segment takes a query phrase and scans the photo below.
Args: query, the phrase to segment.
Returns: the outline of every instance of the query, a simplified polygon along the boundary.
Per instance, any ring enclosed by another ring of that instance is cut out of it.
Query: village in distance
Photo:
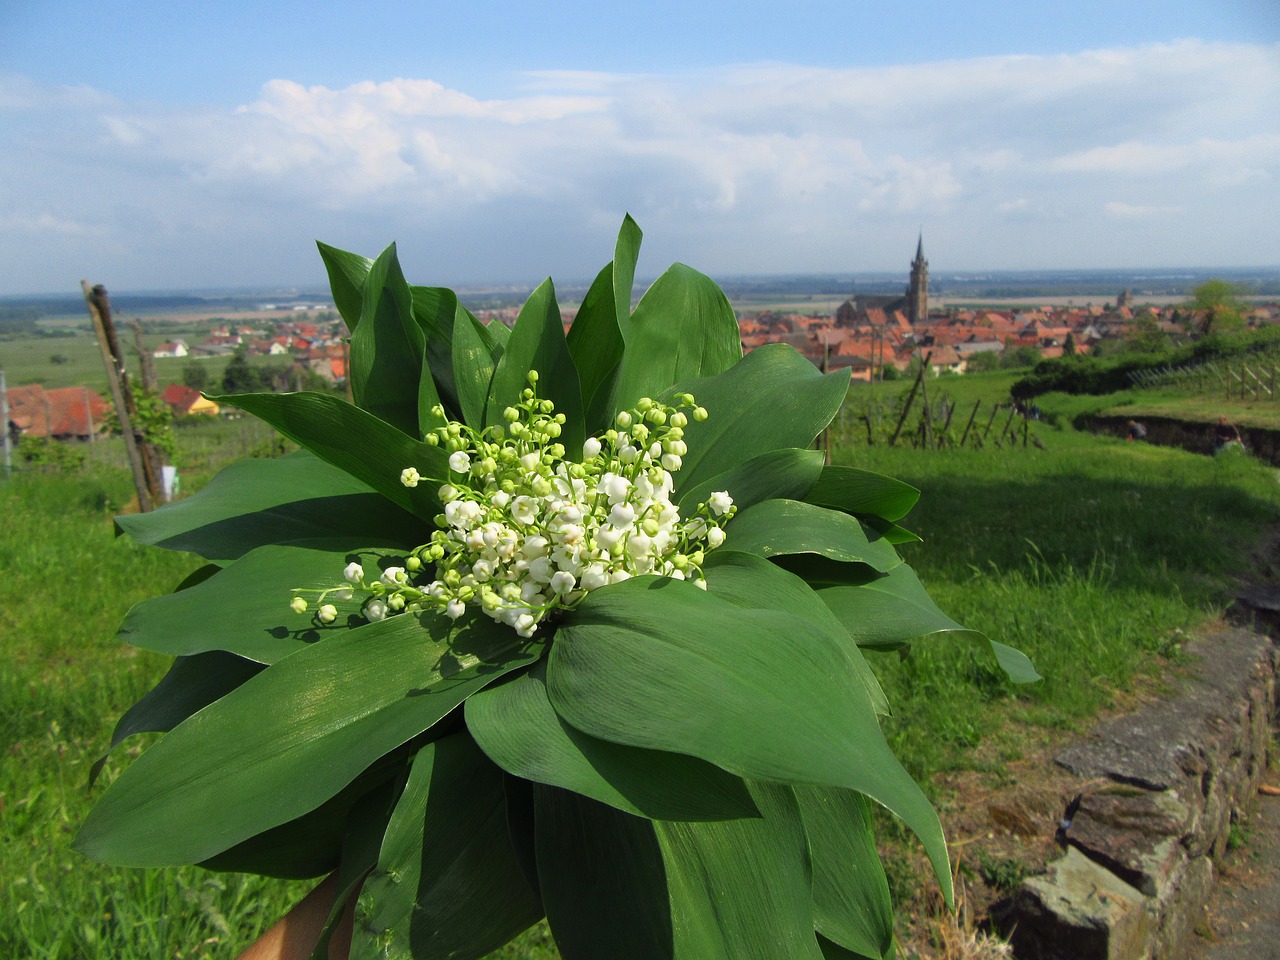
[[[922,237],[905,276],[757,277],[717,278],[738,315],[744,352],[768,343],[788,343],[825,371],[847,369],[855,384],[905,376],[927,353],[932,373],[957,375],[1002,367],[1025,367],[1069,353],[1107,354],[1135,350],[1158,351],[1206,332],[1213,321],[1194,300],[1207,292],[1229,300],[1231,324],[1249,328],[1280,323],[1280,268],[1245,271],[1091,271],[930,276]],[[175,416],[217,415],[220,407],[201,394],[303,389],[344,390],[346,378],[346,329],[327,293],[287,292],[124,294],[112,298],[117,323],[133,328],[127,339],[140,376],[144,353],[161,398]],[[103,432],[110,418],[103,361],[79,297],[0,297],[0,372],[5,373],[10,436],[84,441]],[[513,324],[528,289],[510,286],[459,290],[459,298],[483,322]],[[567,330],[586,285],[556,288]]]

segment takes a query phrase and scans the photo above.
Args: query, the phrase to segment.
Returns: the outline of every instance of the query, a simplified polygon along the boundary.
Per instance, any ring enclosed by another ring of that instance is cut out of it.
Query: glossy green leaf
[[[753,553],[766,558],[791,554],[814,554],[843,563],[864,563],[880,573],[902,564],[901,559],[891,545],[882,540],[870,541],[857,519],[849,515],[800,501],[785,499],[770,499],[741,510],[726,527],[726,541],[735,550]]]
[[[543,905],[562,960],[651,960],[674,957],[672,908],[668,898],[663,857],[652,821],[620,812],[614,808],[566,790],[535,784],[533,792],[536,852]]]
[[[282,541],[326,537],[356,537],[375,540],[401,536],[419,543],[430,533],[423,523],[352,476],[303,450],[280,459],[249,459],[232,463],[196,494],[149,513],[117,516],[116,525],[137,542],[193,553],[220,563],[232,560],[257,547]]]
[[[436,493],[438,482],[447,476],[447,455],[442,448],[423,443],[362,409],[332,395],[316,393],[256,394],[215,397],[218,402],[235,405],[263,420],[322,459],[361,480],[397,506],[430,521],[442,508]],[[410,490],[399,481],[402,469],[413,465],[427,481]]]
[[[561,316],[552,285],[550,279],[537,288],[520,311],[503,354],[495,369],[485,413],[486,425],[503,424],[503,410],[519,402],[523,390],[528,387],[527,374],[536,369],[540,378],[536,387],[538,398],[553,401],[557,412],[566,416],[559,442],[576,455],[585,439],[583,409],[578,374],[567,344]]]
[[[459,405],[466,423],[475,429],[480,429],[484,424],[485,409],[497,361],[493,359],[494,343],[482,324],[460,306],[455,316],[452,345],[453,355],[453,369]]]
[[[339,608],[340,619],[327,626],[318,624],[312,616],[294,614],[288,603],[298,590],[314,611],[319,603],[315,591],[345,585],[343,571],[348,562],[356,561],[365,566],[367,579],[377,579],[381,560],[398,555],[392,547],[377,547],[351,540],[307,540],[256,548],[214,576],[188,589],[144,601],[130,608],[117,637],[134,646],[181,657],[220,649],[268,665],[321,639],[348,629],[348,616],[358,617],[360,603],[329,598]]]
[[[141,733],[169,731],[191,715],[235,689],[263,669],[263,664],[220,651],[214,651],[193,656],[176,658],[165,676],[124,714],[116,724],[108,751],[93,764],[90,773],[90,787],[95,782],[112,749],[130,737]]]
[[[439,400],[456,420],[461,414],[454,377],[452,355],[452,341],[455,318],[458,312],[457,294],[447,288],[411,286],[412,315],[425,334],[425,362],[422,375],[432,377]],[[424,430],[430,429],[429,423],[421,418],[421,405],[419,427]],[[419,394],[421,404],[422,389]]]
[[[906,565],[891,572],[889,576],[863,585],[823,587],[818,594],[844,623],[860,646],[883,650],[897,650],[907,645],[908,641],[931,636],[946,636],[988,643],[998,664],[1013,683],[1029,683],[1042,679],[1027,656],[1017,649],[987,638],[984,634],[961,626],[941,611],[927,594],[914,573]],[[863,589],[870,591],[866,594],[851,592]]]
[[[664,820],[713,820],[752,816],[758,814],[742,780],[706,762],[692,757],[620,745],[596,739],[571,727],[556,714],[546,694],[544,662],[539,662],[527,673],[487,688],[468,699],[465,708],[467,726],[478,744],[491,759],[509,773],[525,779],[571,790],[635,815]]]
[[[806,843],[793,796],[786,787],[755,784],[751,793],[763,816],[716,822],[648,822],[564,791],[536,788],[538,856],[548,917],[564,960],[606,957],[633,960],[667,957],[677,960],[820,960],[813,925]]]
[[[814,921],[817,930],[828,938],[860,955],[879,959],[891,953],[893,946],[893,908],[887,881],[875,841],[870,803],[861,795],[850,791],[824,787],[796,787],[795,792],[812,856]]]
[[[860,586],[832,586],[819,589],[817,594],[835,614],[859,646],[887,650],[899,649],[909,641],[933,635],[947,634],[962,639],[987,640],[999,665],[1014,683],[1027,683],[1042,679],[1026,655],[1011,647],[988,639],[981,633],[965,628],[941,611],[928,594],[912,569],[905,564],[874,581]]]
[[[688,450],[676,479],[676,496],[757,456],[782,448],[807,448],[837,412],[849,387],[849,379],[844,370],[824,376],[804,357],[788,345],[772,344],[752,350],[736,366],[719,376],[682,382],[674,389],[693,393],[697,402],[708,410],[709,418],[704,422],[691,421],[684,432]]]
[[[820,621],[788,607],[745,608],[680,580],[641,577],[590,593],[558,633],[548,659],[548,692],[557,713],[583,732],[619,743],[698,756],[746,778],[842,787],[866,793],[902,818],[921,839],[949,899],[951,891],[946,849],[937,815],[884,741],[871,700],[850,661],[848,640],[833,622]],[[763,562],[753,571],[760,581],[761,604],[773,598],[768,586],[791,575]]]
[[[915,543],[922,542],[922,538],[916,534],[894,523],[874,515],[865,514],[858,517],[868,530],[883,538],[886,542],[896,546],[908,543]]]
[[[76,846],[89,857],[129,865],[167,865],[201,861],[251,836],[306,813],[336,793],[371,762],[434,724],[473,692],[508,671],[536,660],[540,648],[484,617],[449,622],[446,618],[401,615],[348,632],[288,656],[175,728],[133,764],[109,788],[82,827]]]
[[[661,822],[654,824],[667,871],[667,886],[676,918],[675,957],[696,960],[774,960],[783,957],[799,960],[822,960],[814,934],[813,906],[810,895],[811,873],[806,840],[795,798],[787,787],[774,784],[752,784],[752,795],[763,816],[758,818],[692,823]]]
[[[834,636],[842,636],[842,625],[804,580],[798,576],[781,573],[766,560],[755,555],[737,551],[731,543],[711,553],[704,566],[709,591],[712,595],[746,609],[767,608],[786,610],[817,623]],[[890,713],[886,697],[876,677],[856,645],[844,643],[842,647],[847,669],[858,678],[874,711],[881,716]]]
[[[376,867],[382,843],[396,804],[402,793],[402,783],[392,781],[384,784],[363,797],[352,809],[348,816],[335,881],[335,896],[318,941],[309,960],[329,960],[329,945],[350,901],[357,893],[368,874]]]
[[[628,214],[624,219],[616,243],[613,261],[600,271],[584,298],[567,336],[568,346],[579,374],[582,399],[589,434],[608,428],[610,416],[608,405],[624,345],[623,330],[629,327],[634,273],[642,238],[640,228]]]
[[[899,520],[908,513],[919,499],[920,491],[901,481],[872,472],[846,466],[827,465],[813,487],[803,499],[807,502],[859,515],[871,514],[888,521]]]
[[[714,491],[728,491],[740,511],[764,500],[776,498],[795,500],[802,499],[817,477],[823,465],[823,455],[820,451],[804,449],[781,449],[759,455],[734,468],[709,479],[682,493],[678,504],[683,514],[688,516],[698,504],[706,502]]]
[[[375,261],[365,281],[361,319],[352,334],[348,373],[355,405],[410,436],[419,437],[419,390],[423,382],[421,371],[424,363],[425,335],[413,316],[411,291],[401,271],[393,243]]]
[[[743,358],[737,317],[723,292],[709,278],[682,264],[674,264],[644,293],[623,332],[626,345],[614,390],[613,410],[631,408],[642,396],[657,397],[679,382],[719,375]],[[806,444],[776,443],[765,449]]]
[[[316,808],[294,819],[246,839],[200,863],[206,869],[227,872],[252,873],[284,879],[302,879],[323,876],[341,864],[342,853],[352,829],[353,816],[363,812],[368,802],[389,789],[395,789],[405,774],[410,751],[407,747],[401,747],[378,760],[335,795]]]
[[[410,778],[388,826],[376,868],[363,887],[357,912],[361,919],[352,945],[351,960],[395,960],[426,957],[446,957],[462,960],[484,957],[542,917],[542,906],[520,872],[506,827],[506,807],[501,771],[489,761],[464,732],[441,739],[424,747],[414,760]]]
[[[354,330],[359,322],[363,308],[363,289],[374,260],[318,242],[317,246],[325,265],[335,305],[349,330]]]

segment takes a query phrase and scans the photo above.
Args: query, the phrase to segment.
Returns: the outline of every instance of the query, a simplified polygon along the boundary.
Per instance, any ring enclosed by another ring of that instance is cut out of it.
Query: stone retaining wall
[[[1195,675],[1177,694],[1104,725],[1059,755],[1056,762],[1091,783],[1065,810],[1059,835],[1067,850],[1044,874],[1025,880],[1000,923],[1013,942],[1016,956],[1028,960],[1173,960],[1186,956],[1188,939],[1202,916],[1214,879],[1214,862],[1226,849],[1234,819],[1254,793],[1266,768],[1277,711],[1277,673],[1280,651],[1270,637],[1250,629],[1227,628],[1198,640],[1187,651],[1200,659]]]
[[[1175,446],[1195,453],[1210,454],[1214,452],[1213,424],[1192,422],[1166,417],[1150,417],[1137,417],[1148,429],[1147,441],[1156,445]],[[1271,465],[1280,465],[1280,431],[1241,426],[1240,432],[1250,453]],[[1072,421],[1076,429],[1097,433],[1108,434],[1123,438],[1127,435],[1128,415],[1108,415],[1086,414]]]

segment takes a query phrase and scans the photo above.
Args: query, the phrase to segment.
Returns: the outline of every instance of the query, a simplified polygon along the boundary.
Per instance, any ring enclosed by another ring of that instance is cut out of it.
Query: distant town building
[[[923,254],[923,243],[921,230],[916,254],[911,266],[910,279],[907,290],[907,316],[910,323],[914,325],[928,318],[928,263]]]

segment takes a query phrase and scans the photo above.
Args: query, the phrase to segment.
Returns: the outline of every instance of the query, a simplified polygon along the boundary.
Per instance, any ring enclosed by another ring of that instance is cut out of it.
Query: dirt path
[[[1240,824],[1242,843],[1218,864],[1218,882],[1208,906],[1208,921],[1197,931],[1188,960],[1280,960],[1280,796],[1258,794],[1251,806],[1248,822]],[[1279,778],[1273,770],[1266,782],[1274,784]]]

